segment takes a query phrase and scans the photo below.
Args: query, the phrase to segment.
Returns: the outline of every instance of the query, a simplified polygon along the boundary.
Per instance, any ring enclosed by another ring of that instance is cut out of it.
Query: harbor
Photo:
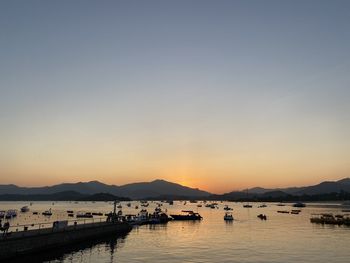
[[[63,248],[63,251],[73,245],[102,238],[106,240],[112,239],[127,235],[124,242],[139,243],[134,239],[128,241],[130,235],[137,236],[141,233],[147,232],[152,242],[160,238],[159,233],[168,228],[170,232],[185,230],[184,234],[193,231],[192,227],[204,229],[201,231],[209,231],[208,226],[219,230],[224,227],[222,235],[231,231],[248,231],[242,235],[253,232],[245,227],[250,226],[260,232],[270,228],[291,227],[302,224],[309,229],[313,229],[313,225],[326,226],[328,223],[310,224],[310,218],[314,218],[315,212],[326,211],[339,215],[343,208],[339,205],[321,205],[309,204],[305,207],[298,209],[298,213],[294,214],[291,212],[296,211],[292,203],[285,205],[283,210],[291,213],[278,213],[280,209],[278,203],[250,203],[252,207],[247,209],[239,202],[205,201],[192,202],[180,201],[165,202],[159,201],[132,201],[115,203],[109,202],[40,202],[28,204],[28,208],[21,212],[21,207],[27,205],[22,202],[1,203],[5,216],[9,210],[13,214],[17,214],[11,219],[2,218],[2,224],[9,222],[9,229],[1,234],[0,241],[0,260],[13,260],[24,255],[38,255]],[[337,221],[337,227],[346,234],[350,229],[345,223],[341,224]],[[172,239],[175,244],[177,239]],[[334,218],[340,219],[340,215]],[[348,217],[344,216],[343,221]]]

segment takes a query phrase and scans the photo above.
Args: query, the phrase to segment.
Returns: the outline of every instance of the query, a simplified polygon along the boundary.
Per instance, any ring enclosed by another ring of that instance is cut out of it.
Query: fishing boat
[[[51,207],[50,209],[43,212],[42,215],[47,216],[51,216],[52,214]]]
[[[182,213],[180,214],[172,214],[171,217],[175,220],[201,220],[202,218],[202,216],[198,213],[196,213],[190,210],[182,210]]]
[[[29,211],[29,207],[28,206],[24,206],[20,209],[22,210],[20,211],[24,213]]]
[[[233,221],[234,220],[233,216],[231,212],[226,212],[224,216],[224,220],[227,221]]]

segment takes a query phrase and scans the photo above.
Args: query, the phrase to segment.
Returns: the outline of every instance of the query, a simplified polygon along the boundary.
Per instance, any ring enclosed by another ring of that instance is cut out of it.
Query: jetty
[[[123,222],[115,213],[112,213],[106,218],[75,220],[65,220],[48,223],[25,225],[17,225],[11,227],[2,233],[0,233],[0,261],[24,255],[36,253],[60,247],[68,246],[74,243],[78,243],[84,241],[111,236],[115,236],[128,233],[132,228],[127,222]]]

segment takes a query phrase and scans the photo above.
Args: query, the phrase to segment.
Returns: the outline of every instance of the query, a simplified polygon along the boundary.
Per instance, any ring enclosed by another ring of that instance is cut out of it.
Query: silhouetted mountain
[[[135,199],[141,199],[149,197],[157,197],[163,195],[183,196],[200,197],[211,195],[210,193],[196,189],[183,186],[179,184],[169,182],[162,180],[154,180],[156,181],[129,184],[121,186],[103,184],[97,181],[73,183],[66,183],[52,186],[40,187],[35,187],[31,188],[27,187],[20,187],[13,185],[0,185],[0,195],[9,194],[29,195],[27,194],[35,195],[52,194],[60,192],[73,191],[81,194],[88,195],[99,193],[108,193],[117,196],[123,196]]]
[[[273,189],[267,189],[259,187],[257,187],[249,189],[249,193],[256,194],[263,194],[267,192],[276,191],[280,191],[288,194],[295,195],[306,195],[304,194],[310,195],[323,194],[335,192],[339,193],[340,191],[350,192],[350,178],[344,178],[344,179],[337,181],[331,181],[323,182],[319,184],[313,186],[299,187],[281,188]]]
[[[116,200],[123,201],[128,201],[131,199],[129,198],[115,196],[111,194],[105,193],[99,193],[91,195],[82,194],[77,192],[71,191],[63,191],[65,192],[60,192],[52,194],[29,194],[25,195],[17,194],[6,194],[0,195],[0,201],[112,201]]]

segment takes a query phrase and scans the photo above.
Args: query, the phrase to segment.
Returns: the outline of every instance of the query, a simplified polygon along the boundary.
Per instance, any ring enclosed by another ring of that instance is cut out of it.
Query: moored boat
[[[8,209],[5,215],[6,220],[7,219],[11,219],[17,216],[17,210],[11,209],[9,211]]]
[[[296,202],[298,203],[293,204],[293,207],[300,207],[298,208],[306,207],[306,204],[301,202]]]
[[[20,209],[22,210],[20,211],[24,213],[29,211],[29,207],[28,206],[24,206]]]
[[[42,215],[47,216],[51,216],[52,214],[51,207],[50,209],[43,212]]]
[[[234,220],[233,216],[231,212],[226,212],[224,216],[224,220],[227,221],[233,221]]]
[[[182,214],[172,214],[171,217],[175,220],[201,220],[202,218],[202,216],[198,213],[196,213],[190,210],[182,210]]]

